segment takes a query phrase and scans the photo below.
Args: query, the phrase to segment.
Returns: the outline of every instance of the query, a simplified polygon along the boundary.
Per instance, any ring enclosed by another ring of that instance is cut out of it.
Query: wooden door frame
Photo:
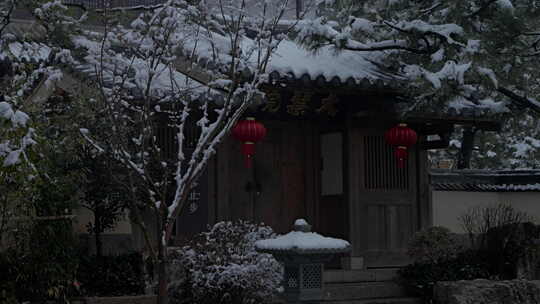
[[[341,216],[341,220],[344,220],[345,235],[344,236],[345,239],[350,239],[349,222],[348,209],[349,211],[348,196],[348,188],[349,190],[348,180],[347,135],[347,124],[345,123],[337,125],[334,123],[321,123],[317,134],[318,144],[316,147],[319,159],[321,159],[317,173],[317,177],[319,186],[317,190],[318,203],[317,205],[319,210],[321,208],[322,190],[322,169],[320,165],[322,162],[321,147],[321,138],[323,134],[340,133],[342,137],[341,157],[342,161],[342,195],[328,195],[331,196],[340,196],[342,200],[343,208]],[[323,214],[319,214],[317,218],[320,224]]]
[[[357,233],[364,230],[368,217],[367,210],[367,205],[358,203],[364,200],[364,191],[358,185],[365,185],[365,167],[364,159],[366,157],[364,149],[364,143],[358,140],[371,130],[379,133],[384,130],[392,126],[394,122],[383,119],[378,123],[373,119],[368,119],[364,122],[349,117],[347,121],[346,136],[346,161],[348,162],[347,169],[347,199],[349,211],[349,231],[352,249],[351,256],[361,257],[367,252],[368,244],[368,233]],[[420,150],[418,146],[411,151],[408,166],[414,166],[414,170],[409,170],[409,179],[411,183],[409,190],[415,195],[411,199],[412,208],[410,216],[411,226],[413,232],[430,224],[431,204],[429,186],[427,167],[427,162],[423,161],[427,156],[427,151]]]
[[[311,147],[311,149],[305,149],[311,153],[312,153],[312,158],[311,166],[306,165],[305,179],[306,191],[306,211],[308,219],[312,221],[314,226],[318,227],[320,224],[319,218],[320,214],[320,191],[321,187],[320,172],[321,168],[320,165],[320,153],[319,149],[320,145],[320,125],[315,122],[310,122],[308,130],[305,144]],[[310,205],[309,201],[313,202]]]
[[[306,219],[311,222],[315,229],[319,224],[318,218],[319,214],[319,206],[320,180],[319,175],[320,167],[318,146],[319,148],[319,125],[314,121],[296,121],[266,120],[260,120],[267,128],[278,127],[283,127],[284,129],[289,125],[293,127],[302,127],[304,136],[303,144],[306,147],[304,179],[305,187],[305,194],[304,208],[306,215]],[[234,153],[234,145],[239,143],[227,136],[219,147],[211,171],[213,173],[210,178],[213,185],[214,185],[212,210],[209,212],[213,222],[233,219],[235,214],[231,214],[231,204],[234,204],[234,193],[231,193],[228,181],[230,180],[234,164],[230,163],[230,153]]]

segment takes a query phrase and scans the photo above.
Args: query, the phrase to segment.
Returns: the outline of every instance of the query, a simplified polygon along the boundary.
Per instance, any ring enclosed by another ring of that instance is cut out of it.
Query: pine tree
[[[534,0],[414,1],[400,0],[378,1],[374,0],[358,1],[328,0],[319,2],[319,17],[303,21],[299,27],[297,39],[309,49],[316,50],[324,45],[333,45],[338,50],[349,50],[369,55],[407,83],[408,92],[406,96],[411,102],[408,110],[438,113],[443,109],[461,112],[465,109],[474,109],[478,112],[498,113],[507,111],[508,107],[527,106],[540,110],[540,104],[535,99],[538,95],[540,44],[540,2]]]
[[[537,168],[539,148],[538,118],[540,114],[540,32],[540,1],[530,0],[415,1],[411,0],[366,1],[327,0],[318,2],[318,17],[300,22],[297,40],[310,49],[316,51],[323,46],[332,45],[338,52],[345,50],[354,51],[376,62],[406,84],[406,89],[401,99],[408,100],[408,104],[400,114],[404,116],[419,112],[445,116],[460,115],[488,115],[504,124],[501,133],[476,132],[476,148],[472,156],[472,166],[478,168]],[[462,138],[458,131],[451,142],[450,151],[431,152],[432,158],[457,158]]]
[[[470,165],[470,169],[540,169],[540,119],[532,110],[524,110],[522,111],[513,111],[511,115],[505,116],[502,122],[502,128],[500,132],[491,132],[477,131],[475,135],[475,140]],[[449,148],[444,150],[430,151],[430,159],[435,163],[444,159],[448,159],[453,160],[454,165],[458,163],[461,150],[462,128],[458,128],[451,139]]]

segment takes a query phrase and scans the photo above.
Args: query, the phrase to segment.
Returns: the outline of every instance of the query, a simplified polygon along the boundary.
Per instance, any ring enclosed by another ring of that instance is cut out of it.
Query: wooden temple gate
[[[353,247],[352,256],[363,257],[365,267],[384,267],[404,265],[407,261],[405,253],[406,245],[410,237],[421,225],[419,216],[428,212],[419,212],[420,208],[428,208],[429,201],[420,188],[427,187],[426,152],[415,149],[411,151],[407,166],[402,169],[398,168],[392,149],[383,139],[384,131],[395,125],[397,120],[382,117],[383,113],[374,113],[370,119],[362,119],[344,103],[335,105],[342,114],[334,116],[304,118],[300,116],[256,114],[268,129],[267,138],[258,144],[253,169],[244,168],[240,144],[232,139],[227,140],[219,150],[212,168],[215,178],[215,220],[247,219],[268,224],[280,233],[290,231],[291,225],[296,218],[305,218],[314,225],[314,230],[328,236],[344,238],[350,241]],[[283,111],[290,113],[297,93],[288,92],[281,96],[289,106],[283,106]],[[326,93],[321,95],[313,94],[309,103],[320,109],[323,105],[314,100],[323,101],[333,94]],[[351,99],[351,96],[345,96],[343,100]],[[327,115],[319,111],[316,115]],[[373,100],[380,98],[374,95]]]
[[[447,134],[453,130],[454,121],[417,118],[407,121],[418,133],[420,142],[409,150],[409,157],[405,168],[398,168],[392,147],[385,142],[383,133],[400,122],[393,113],[394,101],[390,94],[357,92],[338,94],[332,88],[310,91],[285,88],[268,92],[269,101],[264,105],[265,109],[253,113],[256,118],[266,126],[269,135],[257,145],[252,169],[245,168],[240,143],[229,137],[220,146],[217,154],[210,162],[207,170],[193,196],[193,200],[183,214],[177,231],[179,239],[184,239],[205,228],[206,224],[224,220],[248,220],[265,223],[279,233],[289,232],[294,219],[304,218],[313,225],[313,230],[325,235],[347,239],[352,243],[351,257],[361,260],[360,267],[366,268],[393,267],[404,265],[408,262],[405,250],[409,239],[415,231],[430,225],[431,209],[426,149],[447,147],[444,139],[434,142],[426,141],[428,134]],[[356,102],[360,95],[363,102]]]

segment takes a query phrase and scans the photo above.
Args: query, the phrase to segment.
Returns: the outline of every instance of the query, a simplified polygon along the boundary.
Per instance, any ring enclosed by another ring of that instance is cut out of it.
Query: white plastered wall
[[[475,192],[453,191],[433,191],[433,226],[443,226],[456,233],[465,233],[459,220],[459,216],[466,212],[470,208],[475,206],[501,203],[508,203],[518,210],[523,211],[532,217],[536,224],[540,224],[540,192]]]

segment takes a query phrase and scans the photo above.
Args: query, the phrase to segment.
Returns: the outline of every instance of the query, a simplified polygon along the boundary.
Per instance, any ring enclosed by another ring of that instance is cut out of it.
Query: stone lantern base
[[[284,297],[288,303],[295,303],[301,301],[303,302],[311,300],[320,300],[323,296],[324,282],[323,278],[324,268],[324,264],[320,263],[312,263],[310,264],[303,264],[289,265],[285,266],[283,286],[284,286]]]
[[[282,281],[284,289],[284,300],[288,303],[317,303],[324,298],[324,263],[332,259],[333,255],[350,251],[350,244],[346,241],[332,238],[324,237],[318,234],[311,232],[311,227],[305,220],[299,219],[294,223],[294,231],[274,239],[262,240],[256,242],[255,246],[258,251],[272,254],[284,267],[284,276]]]

